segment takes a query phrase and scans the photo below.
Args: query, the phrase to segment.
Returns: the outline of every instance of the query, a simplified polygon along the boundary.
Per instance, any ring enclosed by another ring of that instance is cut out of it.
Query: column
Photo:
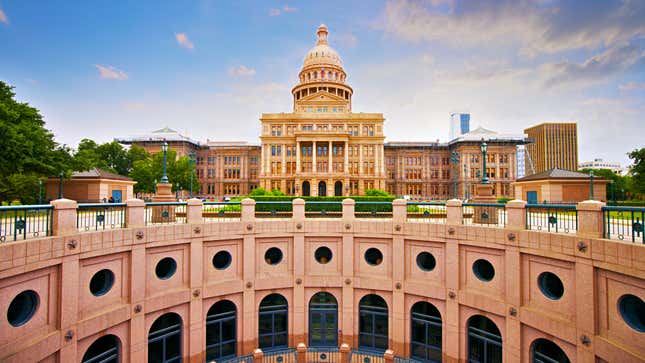
[[[331,140],[329,142],[329,148],[327,151],[328,154],[326,155],[329,155],[329,164],[327,164],[327,172],[330,173],[334,170],[332,167],[333,162],[331,149],[332,145]]]
[[[298,140],[296,143],[296,170],[297,174],[301,172],[300,159],[301,150],[300,149],[300,143]]]
[[[345,141],[344,146],[344,151],[343,149],[344,155],[344,172],[346,175],[349,171],[349,167],[348,165],[349,161],[349,157],[348,146],[349,146],[347,141]]]
[[[359,175],[363,176],[363,144],[359,144]]]
[[[286,173],[286,144],[282,144],[281,149],[281,174],[284,176]]]
[[[263,175],[264,175],[265,169],[265,153],[266,153],[265,149],[266,145],[262,143],[261,148],[260,167],[260,174]]]
[[[316,163],[317,163],[316,159],[317,153],[316,145],[316,141],[312,141],[312,172],[317,172],[317,167]]]

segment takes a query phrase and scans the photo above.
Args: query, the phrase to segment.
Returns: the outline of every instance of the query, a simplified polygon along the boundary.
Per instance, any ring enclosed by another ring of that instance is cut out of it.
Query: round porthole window
[[[366,261],[369,265],[375,266],[380,265],[383,260],[383,255],[382,253],[379,249],[375,248],[370,248],[365,251],[364,257]]]
[[[316,249],[314,256],[317,262],[324,264],[328,263],[332,258],[332,252],[328,247],[324,246],[323,246]]]
[[[213,265],[215,269],[222,270],[228,268],[231,263],[232,259],[232,258],[231,254],[227,251],[218,251],[214,256],[212,260]]]
[[[558,300],[563,296],[564,292],[564,288],[563,284],[561,280],[558,276],[551,272],[542,272],[538,277],[538,285],[542,293],[548,298],[552,300]]]
[[[417,255],[416,262],[419,268],[424,271],[431,271],[435,268],[436,264],[436,261],[434,257],[431,253],[427,252],[422,252]]]
[[[32,290],[27,290],[18,294],[10,303],[7,313],[7,319],[12,326],[17,327],[24,325],[32,318],[38,309],[39,301],[38,294]]]
[[[480,280],[486,282],[490,281],[494,278],[495,274],[495,270],[492,264],[488,261],[484,259],[477,259],[473,264],[473,271],[476,277]]]
[[[156,276],[160,279],[164,280],[168,279],[173,276],[176,271],[177,267],[176,261],[172,257],[167,257],[160,260],[157,264],[155,270]]]
[[[621,296],[618,302],[619,311],[624,321],[633,329],[641,333],[645,332],[645,304],[642,299],[634,295],[626,294]]]
[[[271,265],[275,265],[281,262],[283,258],[283,254],[281,250],[279,248],[275,247],[270,247],[265,253],[264,258],[266,262],[267,263]]]
[[[113,285],[115,279],[114,274],[111,270],[107,269],[102,269],[93,275],[90,281],[89,288],[91,293],[95,296],[100,296],[104,295],[109,292]]]

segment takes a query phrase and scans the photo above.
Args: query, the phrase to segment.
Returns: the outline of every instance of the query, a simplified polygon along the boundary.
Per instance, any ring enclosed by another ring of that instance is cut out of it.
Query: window
[[[622,295],[618,302],[618,309],[621,316],[627,325],[636,331],[641,333],[645,332],[645,304],[642,299],[637,296],[629,294]]]
[[[563,284],[561,280],[558,276],[551,272],[542,272],[538,277],[538,285],[542,293],[548,298],[552,300],[558,300],[563,296],[564,292],[564,288]]]
[[[153,323],[148,336],[148,362],[161,363],[180,362],[182,358],[182,351],[181,347],[182,335],[182,319],[177,313],[168,313],[161,316]]]
[[[383,260],[383,255],[381,251],[379,249],[375,248],[371,248],[367,249],[364,255],[365,260],[369,265],[376,266],[381,264]]]
[[[83,356],[81,363],[119,363],[119,339],[114,335],[109,334],[101,337],[94,341],[88,348]]]
[[[568,358],[562,349],[554,343],[548,340],[540,338],[535,340],[532,345],[531,354],[532,356],[531,361],[535,363],[568,363],[570,362]]]
[[[427,252],[422,252],[417,255],[416,261],[419,268],[426,272],[431,271],[435,268],[436,264],[436,261],[434,257],[431,253]]]
[[[475,315],[468,320],[468,358],[469,362],[489,363],[502,363],[502,339],[500,331],[494,323],[489,319],[480,315]]]
[[[337,335],[338,329],[338,306],[337,301],[332,294],[325,292],[319,292],[312,297],[309,303],[309,345],[313,347],[337,347],[338,343]]]
[[[230,253],[227,251],[219,251],[213,256],[212,263],[215,269],[219,270],[223,270],[229,267],[232,261],[232,257]]]
[[[275,247],[271,247],[266,251],[264,256],[265,262],[271,265],[275,265],[281,262],[283,257],[283,253],[282,252],[279,248]]]
[[[214,361],[236,356],[237,354],[236,345],[237,331],[236,327],[237,323],[236,318],[236,307],[230,300],[222,300],[212,305],[207,314],[206,319],[206,362]]]
[[[166,280],[172,277],[176,271],[177,265],[174,259],[170,257],[167,257],[160,260],[157,264],[155,268],[155,274],[159,279]]]
[[[107,269],[102,269],[94,274],[91,279],[89,287],[90,291],[93,295],[97,297],[105,295],[112,287],[114,283],[114,274],[111,270]]]
[[[288,304],[286,300],[282,295],[276,294],[270,294],[262,300],[259,307],[258,336],[258,340],[259,348],[264,349],[269,349],[286,348],[288,344]]]
[[[18,294],[11,302],[7,311],[7,318],[9,323],[14,327],[18,327],[27,323],[35,314],[39,305],[39,296],[34,290],[26,290]]]
[[[332,252],[329,248],[325,246],[320,246],[322,247],[317,248],[314,254],[316,261],[322,264],[327,264],[332,258]]]
[[[385,351],[388,347],[388,308],[386,303],[381,296],[370,294],[363,297],[359,303],[359,348],[381,351]]]
[[[427,302],[417,302],[412,306],[411,313],[411,346],[410,353],[412,357],[421,359],[426,362],[442,362],[442,322],[440,313],[435,306]]]
[[[488,261],[484,259],[477,259],[473,264],[472,268],[475,275],[479,280],[486,282],[490,281],[494,278],[495,270],[492,264]]]

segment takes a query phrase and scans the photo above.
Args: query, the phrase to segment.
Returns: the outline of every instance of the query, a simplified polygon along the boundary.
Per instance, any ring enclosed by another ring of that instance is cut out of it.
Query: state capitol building
[[[291,113],[265,113],[261,115],[260,146],[241,142],[199,142],[168,128],[155,131],[150,134],[116,139],[119,143],[140,145],[150,152],[159,152],[164,141],[180,155],[194,154],[197,160],[196,174],[201,184],[200,196],[218,198],[245,195],[259,186],[268,190],[279,189],[288,195],[307,196],[338,196],[363,195],[367,189],[382,189],[392,194],[408,196],[413,199],[433,199],[466,198],[475,194],[475,186],[484,171],[494,186],[493,193],[499,197],[512,197],[511,183],[517,178],[516,147],[527,142],[525,135],[502,135],[481,127],[447,142],[385,142],[383,113],[354,113],[352,106],[353,89],[347,82],[347,76],[340,56],[328,43],[328,28],[322,24],[317,31],[317,43],[306,55],[298,77],[299,83],[292,88],[293,108]],[[480,146],[481,141],[488,143],[486,170],[481,170],[482,164]]]

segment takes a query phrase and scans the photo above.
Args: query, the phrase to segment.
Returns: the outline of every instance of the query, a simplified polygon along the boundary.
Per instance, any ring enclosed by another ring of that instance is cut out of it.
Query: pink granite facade
[[[338,343],[346,351],[358,347],[358,304],[365,295],[375,294],[386,300],[388,316],[388,348],[386,362],[397,356],[410,356],[411,308],[420,300],[432,304],[441,314],[443,362],[465,362],[468,356],[467,325],[470,318],[479,314],[492,320],[502,334],[504,362],[530,362],[532,345],[540,337],[556,344],[571,362],[639,362],[645,360],[645,334],[628,326],[617,309],[619,299],[627,293],[645,300],[645,249],[643,245],[597,238],[601,211],[594,202],[582,205],[580,235],[568,235],[524,230],[524,202],[509,203],[507,228],[495,228],[461,224],[461,202],[449,201],[447,224],[409,222],[403,201],[395,201],[392,218],[355,218],[353,200],[343,201],[343,218],[304,218],[304,202],[296,199],[292,218],[255,219],[253,200],[244,200],[240,220],[202,223],[200,201],[188,202],[187,224],[144,226],[143,204],[135,200],[127,201],[129,228],[83,233],[72,232],[75,211],[67,200],[55,203],[54,219],[59,236],[0,244],[0,362],[80,362],[89,346],[98,338],[111,334],[118,338],[120,362],[146,362],[149,332],[156,319],[166,313],[178,313],[182,323],[182,349],[184,361],[203,362],[206,348],[206,315],[211,305],[226,299],[236,306],[237,355],[256,354],[256,361],[262,360],[258,345],[258,308],[263,298],[274,293],[281,294],[288,302],[288,346],[302,350],[309,343],[309,302],[316,293],[323,291],[333,295],[338,303]],[[8,307],[19,292],[33,290],[39,297],[37,312],[24,325],[14,326],[7,321]],[[537,281],[543,272],[552,272],[561,279],[565,291],[559,299],[550,299],[541,291]],[[90,279],[103,268],[112,271],[115,280],[108,292],[96,297],[89,291]],[[494,266],[495,276],[485,283],[473,272],[473,264],[482,258]],[[176,262],[176,270],[168,279],[160,279],[154,271],[158,263],[169,256]],[[430,252],[437,263],[429,272],[418,267],[416,259],[420,252]],[[284,253],[281,262],[274,265],[265,262],[265,251],[276,246]],[[226,250],[232,258],[226,268],[218,269],[213,266],[213,255]],[[363,254],[372,247],[383,253],[378,265],[368,264]],[[329,247],[333,257],[322,264],[313,257],[317,247]]]

